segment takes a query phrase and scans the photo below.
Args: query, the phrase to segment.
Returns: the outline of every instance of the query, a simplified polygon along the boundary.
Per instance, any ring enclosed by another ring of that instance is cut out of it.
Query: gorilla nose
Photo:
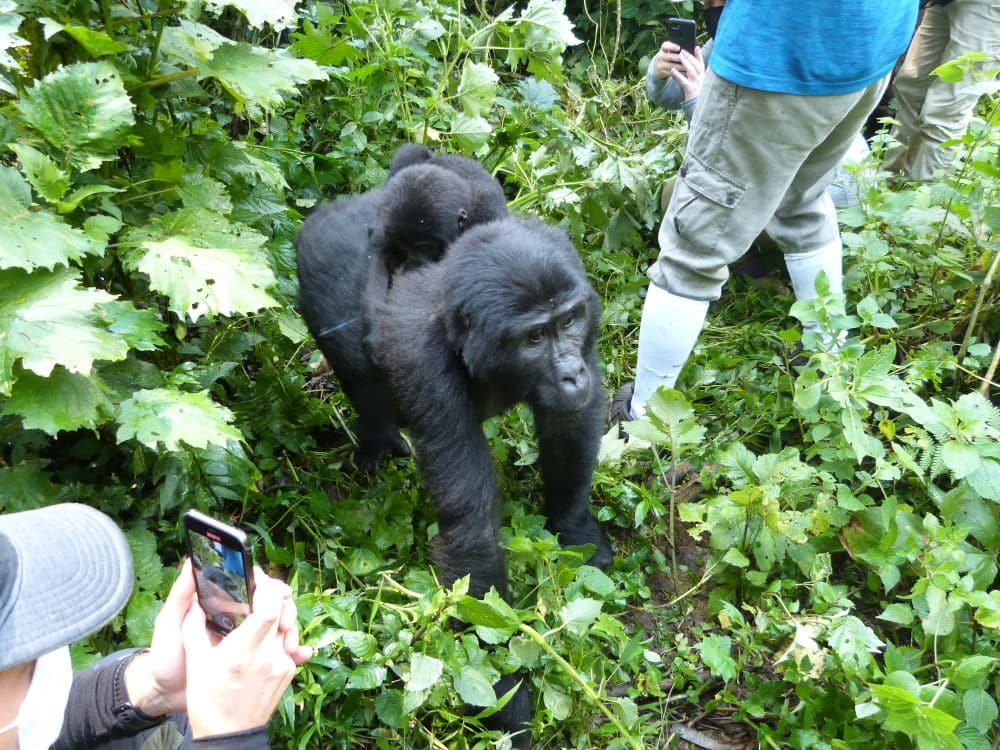
[[[561,378],[559,383],[560,389],[564,396],[569,399],[575,399],[582,398],[586,393],[589,387],[589,374],[586,368],[581,366],[577,372],[572,374],[564,374]]]

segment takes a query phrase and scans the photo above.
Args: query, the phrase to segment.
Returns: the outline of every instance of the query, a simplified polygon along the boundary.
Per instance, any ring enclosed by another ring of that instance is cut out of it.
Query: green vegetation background
[[[293,238],[306,213],[321,200],[378,186],[393,148],[410,140],[476,157],[502,178],[514,211],[537,215],[570,231],[603,302],[601,349],[607,391],[631,377],[645,268],[654,256],[658,185],[677,169],[686,131],[680,116],[650,109],[641,86],[643,66],[663,35],[664,2],[473,2],[389,0],[295,4],[292,0],[0,0],[0,511],[71,500],[93,504],[126,528],[137,564],[134,596],[114,625],[73,650],[78,667],[121,645],[145,644],[181,553],[178,513],[192,506],[242,525],[258,540],[256,558],[294,583],[306,639],[320,648],[288,692],[273,727],[273,746],[308,748],[504,748],[477,721],[497,705],[490,685],[503,673],[524,670],[533,687],[538,747],[677,747],[678,738],[789,748],[994,748],[997,744],[1000,413],[994,405],[998,338],[998,97],[992,92],[956,149],[961,159],[938,183],[889,189],[875,168],[861,175],[861,204],[843,212],[847,296],[795,304],[777,272],[763,282],[735,279],[717,304],[676,392],[662,393],[627,445],[609,435],[592,490],[596,510],[620,552],[607,573],[583,565],[587,549],[563,549],[542,530],[529,413],[522,408],[486,425],[499,469],[513,602],[440,587],[428,558],[435,523],[412,461],[396,461],[374,479],[351,465],[350,407],[332,381],[312,372],[319,359],[296,311]],[[841,353],[816,352],[803,367],[788,362],[804,319],[852,334]],[[952,79],[967,74],[969,59],[942,68]],[[691,1],[670,8],[692,16]]]

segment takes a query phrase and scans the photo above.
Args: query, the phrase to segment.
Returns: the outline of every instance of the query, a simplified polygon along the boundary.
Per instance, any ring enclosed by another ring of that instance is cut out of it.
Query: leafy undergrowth
[[[272,731],[275,747],[505,747],[479,721],[497,708],[491,686],[501,674],[518,673],[532,685],[538,747],[598,747],[991,748],[997,741],[1000,417],[992,390],[998,336],[998,105],[993,94],[956,147],[960,160],[937,183],[889,189],[877,168],[861,173],[861,204],[843,212],[847,296],[794,304],[777,269],[762,279],[734,278],[713,311],[676,391],[659,393],[647,422],[630,424],[628,444],[609,434],[593,484],[593,502],[619,553],[608,572],[585,566],[589,549],[564,549],[543,530],[530,413],[522,408],[486,425],[500,476],[512,601],[439,586],[429,555],[437,529],[413,461],[398,459],[372,478],[352,466],[351,410],[334,382],[314,371],[319,358],[296,312],[293,235],[318,200],[378,185],[393,147],[411,140],[475,156],[503,179],[512,208],[562,225],[572,234],[604,306],[601,345],[607,391],[631,378],[646,267],[655,255],[658,187],[677,168],[685,134],[679,117],[651,111],[641,92],[638,40],[659,38],[662,4],[628,1],[595,14],[551,0],[534,0],[510,10],[433,2],[270,3],[0,2],[0,461],[0,508],[7,511],[74,499],[102,508],[126,528],[136,561],[136,590],[122,617],[73,651],[79,666],[120,645],[145,644],[180,554],[179,512],[194,506],[252,529],[258,560],[295,585],[306,639],[320,648],[287,693]],[[804,357],[795,357],[803,320],[850,335],[837,353],[806,337]]]

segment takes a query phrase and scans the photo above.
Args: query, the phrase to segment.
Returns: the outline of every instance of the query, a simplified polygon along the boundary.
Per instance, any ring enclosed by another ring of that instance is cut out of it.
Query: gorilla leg
[[[539,408],[535,409],[535,420],[540,452],[540,466],[544,487],[546,528],[559,535],[562,544],[568,546],[594,544],[596,549],[588,564],[604,569],[610,565],[613,554],[607,534],[590,511],[590,488],[602,431],[605,402],[602,391],[597,387],[591,400],[582,410],[571,415],[547,412]],[[595,382],[599,382],[596,364],[590,363]]]
[[[340,377],[342,386],[358,416],[356,429],[357,445],[355,453],[355,463],[365,473],[374,473],[385,458],[396,456],[400,457],[410,455],[410,451],[399,431],[391,394],[385,381],[362,381]]]

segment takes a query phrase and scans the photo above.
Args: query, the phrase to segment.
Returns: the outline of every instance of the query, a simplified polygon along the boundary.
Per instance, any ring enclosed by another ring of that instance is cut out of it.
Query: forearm
[[[123,676],[128,657],[98,668],[75,674],[64,716],[62,729],[59,737],[53,746],[53,750],[71,750],[75,748],[88,747],[111,738],[130,736],[161,722],[163,717],[151,718],[130,710],[115,710],[116,706],[123,706],[127,700]]]

